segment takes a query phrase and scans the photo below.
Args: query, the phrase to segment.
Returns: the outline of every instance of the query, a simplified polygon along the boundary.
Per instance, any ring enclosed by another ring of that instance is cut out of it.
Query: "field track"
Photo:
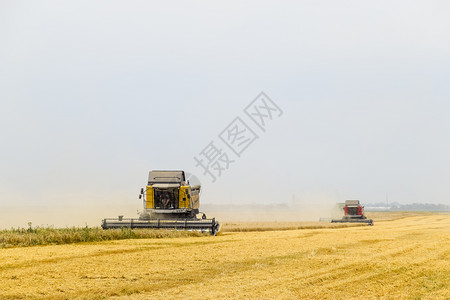
[[[120,298],[143,299],[168,298],[221,299],[225,298],[336,299],[450,299],[450,214],[438,214],[409,217],[390,221],[376,222],[374,226],[364,226],[341,228],[251,232],[225,232],[221,236],[163,239],[124,240],[93,243],[0,249],[0,299],[34,298],[63,299]]]

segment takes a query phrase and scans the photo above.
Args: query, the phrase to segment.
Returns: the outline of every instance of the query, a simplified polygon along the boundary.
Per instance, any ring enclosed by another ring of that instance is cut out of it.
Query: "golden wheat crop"
[[[239,232],[262,231],[285,230],[308,229],[337,228],[363,226],[367,226],[367,224],[361,223],[339,223],[303,221],[299,222],[289,221],[291,222],[266,222],[244,222],[224,222],[222,226],[222,232]],[[433,213],[425,212],[371,212],[367,214],[368,219],[372,219],[376,222],[381,221],[390,221],[412,216],[426,215],[430,215]]]
[[[303,229],[341,228],[346,227],[367,226],[367,224],[359,223],[341,223],[319,222],[227,222],[222,225],[221,232],[242,232],[265,231],[294,230]]]
[[[76,244],[35,247],[0,249],[0,299],[19,298],[75,299],[108,298],[152,299],[159,298],[200,299],[244,298],[285,299],[450,299],[450,214],[421,215],[386,221],[376,222],[374,226],[254,232],[225,232],[218,237],[208,236],[192,238],[124,240]]]
[[[34,228],[30,226],[27,230],[22,228],[7,230],[0,230],[0,248],[4,248],[59,244],[65,244],[85,242],[96,242],[110,240],[133,239],[171,238],[182,237],[190,237],[207,235],[205,233],[190,231],[174,231],[168,230],[136,229],[132,230],[128,228],[104,230],[98,227],[88,228],[90,227],[80,228],[75,227],[69,228],[38,227]]]
[[[28,228],[21,228],[6,230],[0,230],[0,248],[31,246],[58,244],[66,244],[84,242],[96,242],[109,240],[132,239],[166,238],[175,237],[192,237],[206,235],[198,232],[142,229],[136,229],[132,230],[126,228],[118,229],[104,230],[98,227],[86,227],[82,228],[76,227],[64,228],[42,227],[32,227],[30,223]],[[285,230],[308,229],[331,228],[336,228],[362,226],[367,226],[364,224],[317,222],[269,222],[227,222],[223,223],[221,232],[239,232],[262,231]],[[420,215],[425,215],[430,213],[392,212],[385,213],[381,212],[374,212],[369,215],[376,220],[392,220],[409,216]]]

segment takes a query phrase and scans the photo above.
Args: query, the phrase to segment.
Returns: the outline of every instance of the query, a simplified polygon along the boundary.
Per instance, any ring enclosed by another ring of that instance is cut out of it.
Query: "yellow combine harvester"
[[[117,219],[111,218],[107,218],[102,221],[102,229],[121,228],[142,228],[165,229],[194,230],[205,232],[208,231],[215,236],[220,229],[220,224],[214,219],[207,219],[204,213],[201,218],[196,218],[199,213],[199,203],[200,185],[192,186],[186,180],[184,171],[174,171],[159,170],[150,172],[146,188],[141,190],[139,198],[143,200],[143,205],[144,209],[138,219],[126,218],[120,215]]]

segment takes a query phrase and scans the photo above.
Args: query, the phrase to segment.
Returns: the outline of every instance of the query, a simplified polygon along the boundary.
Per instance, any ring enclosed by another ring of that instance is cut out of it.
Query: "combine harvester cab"
[[[148,183],[145,189],[141,189],[139,198],[143,200],[143,210],[138,219],[118,217],[117,219],[113,218],[107,218],[102,221],[102,229],[123,228],[142,228],[161,229],[192,230],[204,232],[209,232],[215,236],[220,230],[220,224],[213,218],[208,220],[204,213],[201,218],[196,218],[199,213],[199,197],[201,185],[191,186],[186,181],[184,171],[151,171],[149,174]]]
[[[371,219],[367,219],[367,218],[364,214],[364,208],[365,207],[360,204],[359,200],[346,200],[344,206],[343,204],[344,216],[340,219],[334,219],[330,221],[333,223],[365,223],[369,225],[373,225],[373,220]]]

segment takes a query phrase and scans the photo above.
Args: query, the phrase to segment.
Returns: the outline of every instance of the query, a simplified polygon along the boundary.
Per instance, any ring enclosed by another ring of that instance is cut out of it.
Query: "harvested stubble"
[[[450,299],[450,215],[424,215],[377,223],[373,226],[365,226],[331,229],[313,229],[278,231],[225,233],[218,237],[207,236],[194,238],[124,240],[95,243],[0,249],[0,299],[16,298],[83,299],[117,297],[126,297],[139,299],[172,298],[218,299],[222,298],[338,299]]]

